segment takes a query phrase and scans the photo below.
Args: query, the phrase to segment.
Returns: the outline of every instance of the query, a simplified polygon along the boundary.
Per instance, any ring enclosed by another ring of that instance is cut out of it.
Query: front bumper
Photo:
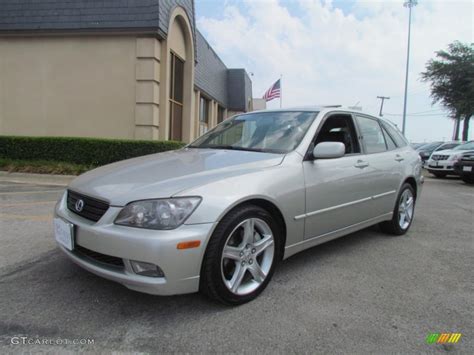
[[[434,172],[445,172],[447,173],[454,172],[454,161],[444,160],[440,160],[436,161],[431,159],[425,164],[425,169],[426,167],[429,172],[433,171]]]
[[[454,171],[457,175],[462,176],[474,176],[474,161],[463,161],[456,163],[454,166]]]
[[[106,264],[85,256],[77,251],[70,251],[60,246],[61,250],[74,262],[85,269],[97,275],[122,284],[130,289],[146,293],[161,295],[168,295],[197,292],[199,288],[199,279],[201,264],[206,246],[214,225],[213,223],[183,225],[174,230],[160,231],[120,226],[113,223],[121,208],[111,206],[98,222],[94,222],[79,216],[68,209],[66,203],[66,193],[56,205],[55,216],[74,224],[74,244],[93,252],[121,259],[124,264],[120,267]],[[149,277],[136,274],[131,267],[130,260],[156,264],[163,272],[165,277]],[[198,240],[201,246],[191,249],[177,249],[177,243]]]

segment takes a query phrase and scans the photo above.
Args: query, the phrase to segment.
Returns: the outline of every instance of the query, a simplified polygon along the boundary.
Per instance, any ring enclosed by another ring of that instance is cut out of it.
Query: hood
[[[104,166],[88,172],[73,180],[69,186],[71,190],[93,197],[104,200],[115,206],[122,206],[132,201],[145,199],[170,197],[184,190],[228,177],[253,172],[260,169],[277,165],[282,162],[284,155],[257,152],[205,149],[182,149],[180,150],[154,154],[122,161]]]
[[[443,150],[435,151],[431,154],[433,155],[446,155],[461,154],[466,151],[461,150],[445,149],[447,150]]]

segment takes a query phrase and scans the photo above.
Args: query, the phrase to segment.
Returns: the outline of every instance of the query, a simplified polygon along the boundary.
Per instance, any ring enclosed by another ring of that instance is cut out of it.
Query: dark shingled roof
[[[222,105],[230,110],[239,111],[249,111],[249,100],[252,96],[252,82],[244,69],[228,69],[201,33],[196,31],[197,63],[195,69],[195,85],[205,96],[209,96],[216,100]]]
[[[200,32],[196,30],[196,32],[197,63],[195,69],[195,84],[201,91],[217,100],[222,104],[227,107],[228,96],[227,77],[228,70],[226,66],[218,56]]]
[[[192,0],[0,0],[0,32],[30,31],[91,30],[145,30],[166,36],[170,10],[180,4],[187,12],[194,30],[194,5]]]
[[[159,0],[0,0],[0,30],[6,31],[29,30],[67,30],[90,29],[105,29],[158,28],[159,18]]]

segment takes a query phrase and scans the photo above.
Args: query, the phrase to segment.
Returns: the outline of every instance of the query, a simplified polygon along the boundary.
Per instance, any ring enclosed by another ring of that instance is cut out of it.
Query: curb
[[[42,185],[60,186],[65,187],[77,176],[71,175],[60,175],[44,174],[22,173],[11,173],[4,171],[0,171],[0,182],[24,183]]]

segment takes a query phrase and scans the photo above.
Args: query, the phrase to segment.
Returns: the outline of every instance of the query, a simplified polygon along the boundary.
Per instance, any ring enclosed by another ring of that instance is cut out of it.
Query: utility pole
[[[402,129],[402,133],[405,134],[406,126],[406,122],[407,100],[408,81],[409,73],[409,65],[410,53],[411,31],[412,8],[412,7],[416,6],[419,2],[416,0],[408,0],[404,3],[404,7],[408,7],[409,9],[409,20],[408,33],[407,56],[406,71],[405,84],[404,103],[403,114]]]
[[[377,96],[378,99],[381,99],[381,103],[379,116],[382,117],[383,115],[382,110],[383,112],[383,108],[384,102],[385,100],[389,100],[391,98],[389,97],[381,96]]]

